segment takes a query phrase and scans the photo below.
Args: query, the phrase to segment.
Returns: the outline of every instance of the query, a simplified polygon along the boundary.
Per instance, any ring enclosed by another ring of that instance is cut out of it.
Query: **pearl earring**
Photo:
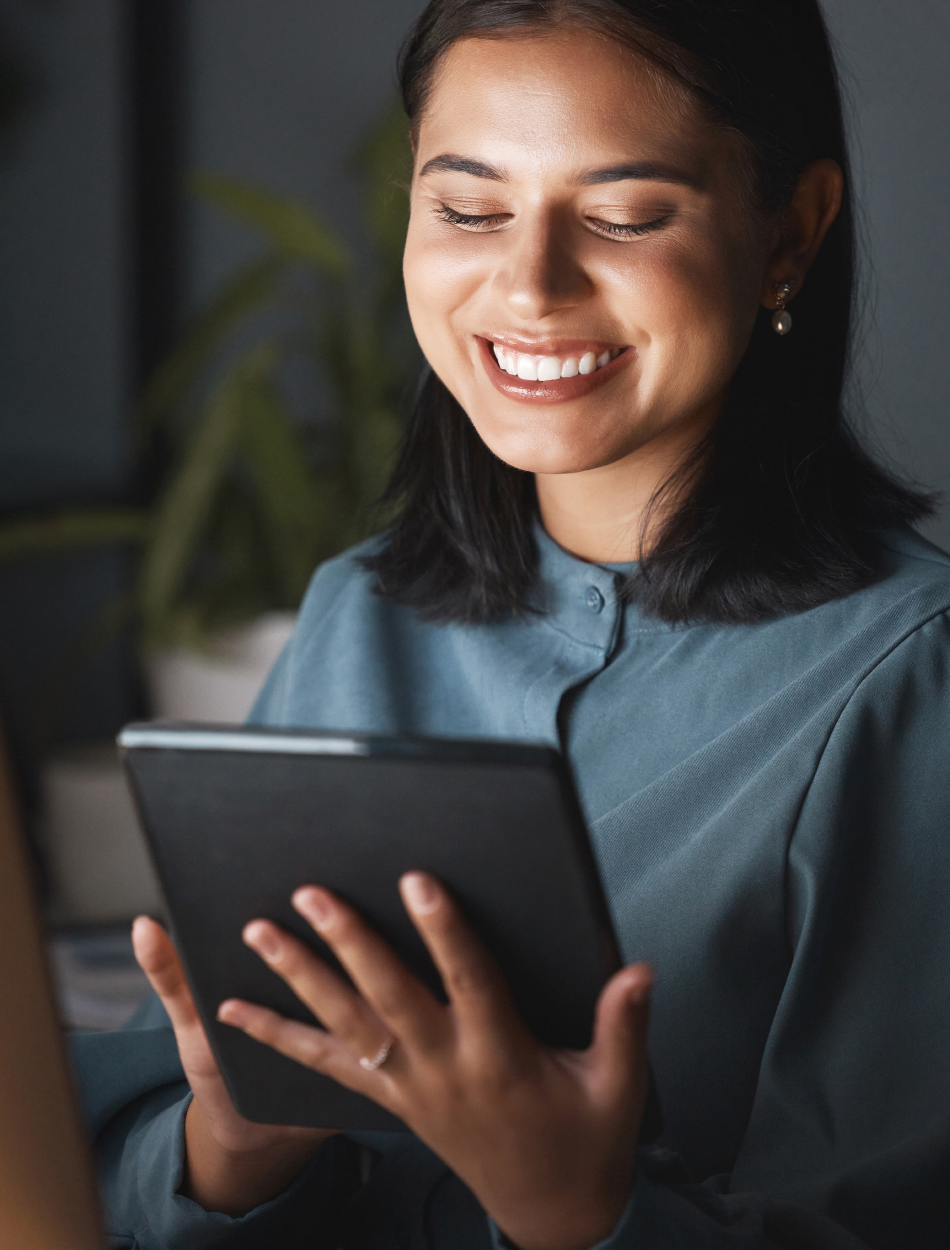
[[[776,289],[776,299],[778,307],[772,320],[774,331],[781,336],[786,335],[792,328],[792,317],[784,306],[793,293],[794,288],[791,282],[787,281],[778,285]]]

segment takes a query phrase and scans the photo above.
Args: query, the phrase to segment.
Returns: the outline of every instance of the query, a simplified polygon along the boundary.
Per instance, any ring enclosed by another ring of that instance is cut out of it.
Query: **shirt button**
[[[596,586],[591,585],[587,588],[586,595],[586,605],[593,613],[600,613],[603,609],[605,605],[605,600],[603,595]]]

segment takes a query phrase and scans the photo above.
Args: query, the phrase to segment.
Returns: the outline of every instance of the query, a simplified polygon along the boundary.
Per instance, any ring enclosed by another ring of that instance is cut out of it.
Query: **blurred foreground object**
[[[40,937],[40,932],[3,751],[0,743],[0,946],[4,953],[2,981],[3,1010],[0,1014],[0,1245],[21,1250],[103,1250],[93,1178],[69,1077]]]

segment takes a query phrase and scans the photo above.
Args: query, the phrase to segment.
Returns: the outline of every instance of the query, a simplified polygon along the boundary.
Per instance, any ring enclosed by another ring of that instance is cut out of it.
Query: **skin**
[[[414,329],[427,358],[499,458],[535,474],[543,523],[556,542],[585,559],[602,562],[636,559],[650,540],[643,509],[670,471],[714,423],[761,307],[776,308],[776,286],[788,280],[796,294],[841,203],[842,173],[830,159],[807,167],[788,210],[776,218],[750,207],[743,156],[735,140],[711,127],[680,92],[647,69],[633,54],[581,30],[520,39],[461,41],[445,53],[418,133],[404,276]],[[355,982],[352,990],[290,935],[263,920],[250,923],[243,937],[329,1028],[325,1033],[237,999],[220,1005],[219,1018],[381,1103],[404,1119],[465,1182],[520,1250],[583,1250],[610,1234],[626,1203],[635,1174],[634,1146],[645,1097],[649,968],[634,964],[613,976],[600,997],[593,1046],[581,1054],[538,1046],[516,1016],[500,974],[436,881],[416,872],[400,882],[406,908],[443,975],[450,1003],[438,1004],[350,908],[316,885],[297,890],[293,904],[334,951]],[[220,1078],[173,945],[160,927],[142,916],[132,930],[137,957],[170,1014],[194,1098],[187,1113],[185,1193],[207,1209],[239,1215],[285,1189],[330,1133],[251,1124],[237,1115]],[[595,389],[568,399],[502,392],[492,379],[488,337],[529,353],[563,355],[562,348],[623,349]],[[381,1069],[366,1073],[358,1062],[393,1038],[393,1051]],[[595,172],[633,164],[638,176],[598,178]]]

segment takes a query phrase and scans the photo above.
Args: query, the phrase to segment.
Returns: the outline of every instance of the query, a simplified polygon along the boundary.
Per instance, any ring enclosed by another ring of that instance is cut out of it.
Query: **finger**
[[[594,1035],[587,1057],[594,1083],[606,1098],[611,1100],[641,1095],[645,1097],[648,1076],[647,1043],[650,1003],[654,974],[649,965],[641,963],[627,966],[614,975],[601,992],[596,1009]]]
[[[375,1054],[390,1035],[388,1030],[369,1005],[316,955],[294,936],[265,920],[256,920],[249,923],[243,931],[243,940],[281,977],[328,1031],[345,1044],[358,1056]]]
[[[229,999],[220,1005],[217,1016],[220,1021],[239,1029],[256,1040],[271,1047],[311,1069],[333,1078],[348,1088],[379,1100],[389,1082],[379,1072],[365,1072],[351,1048],[327,1031],[285,1018],[269,1009],[237,999]]]
[[[490,1041],[495,1050],[530,1043],[530,1036],[515,1007],[503,975],[482,941],[464,918],[445,888],[430,874],[414,872],[405,874],[400,880],[400,890],[408,912],[427,947],[440,974],[462,1035]]]
[[[327,890],[312,885],[297,889],[292,898],[293,905],[329,945],[352,979],[357,989],[386,1027],[399,1038],[425,1048],[439,1044],[444,1037],[446,1026],[444,1010],[427,989],[408,970],[391,949],[357,913]]]
[[[136,959],[165,1008],[176,1031],[200,1024],[192,995],[176,949],[163,927],[149,917],[142,915],[135,919],[132,929],[133,948]]]

